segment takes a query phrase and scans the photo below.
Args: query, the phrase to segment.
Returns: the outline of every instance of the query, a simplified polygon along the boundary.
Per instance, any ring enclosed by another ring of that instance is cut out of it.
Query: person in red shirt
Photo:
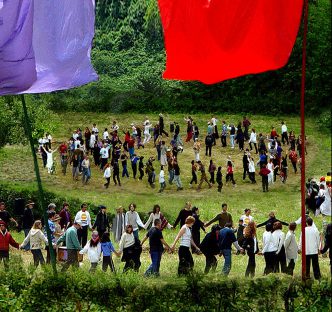
[[[8,263],[9,257],[9,245],[10,245],[18,249],[19,249],[19,244],[15,241],[6,227],[6,223],[4,221],[0,220],[0,262],[3,261],[4,263],[5,268],[9,267]]]
[[[291,161],[292,164],[294,169],[294,172],[297,173],[297,164],[298,156],[295,150],[295,148],[292,148],[292,149],[289,154],[288,156]]]
[[[275,126],[274,128],[273,126],[270,134],[270,138],[273,139],[277,137],[278,137],[277,130],[276,132]]]
[[[268,192],[268,175],[270,172],[270,170],[266,168],[266,164],[263,164],[263,165],[259,173],[261,175],[262,179],[262,184],[263,192]]]

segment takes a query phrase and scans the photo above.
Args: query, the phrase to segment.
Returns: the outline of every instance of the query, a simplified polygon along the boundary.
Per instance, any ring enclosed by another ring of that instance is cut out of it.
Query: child
[[[88,254],[89,262],[90,260],[91,266],[88,272],[95,272],[96,269],[100,258],[101,252],[101,244],[99,241],[98,231],[93,231],[92,236],[90,241],[88,241],[84,248],[78,253],[83,254]]]
[[[4,263],[5,268],[8,269],[9,265],[8,266],[9,254],[9,245],[10,245],[18,249],[19,248],[19,244],[15,241],[6,227],[6,223],[4,221],[0,220],[0,262],[3,261]]]
[[[115,268],[114,263],[112,259],[112,252],[114,252],[118,257],[119,255],[115,250],[111,241],[110,240],[110,234],[107,232],[105,232],[102,237],[101,242],[101,250],[103,254],[102,270],[105,272],[107,271],[107,267],[109,266],[111,271],[114,273],[115,273]]]
[[[159,193],[163,192],[166,186],[165,177],[165,175],[164,170],[162,165],[161,168],[159,175],[159,179],[160,187]]]
[[[222,167],[220,166],[219,165],[218,170],[216,176],[216,181],[218,184],[218,192],[221,192],[222,186],[223,188],[222,177],[222,173],[221,171]]]
[[[43,233],[41,229],[42,229],[42,223],[40,220],[36,220],[34,223],[32,228],[20,246],[20,249],[23,249],[29,242],[30,246],[30,249],[33,256],[34,264],[35,267],[38,267],[39,263],[42,265],[45,264],[45,261],[41,250],[43,245],[43,243],[48,246],[48,241],[46,237]]]
[[[234,179],[233,170],[233,166],[232,161],[228,160],[227,164],[227,168],[226,183],[229,181],[231,181],[233,185],[234,188],[236,185],[236,183]]]
[[[112,169],[109,164],[108,162],[105,166],[104,175],[105,180],[106,178],[106,183],[104,185],[105,188],[108,188],[110,183],[110,179],[112,174]]]

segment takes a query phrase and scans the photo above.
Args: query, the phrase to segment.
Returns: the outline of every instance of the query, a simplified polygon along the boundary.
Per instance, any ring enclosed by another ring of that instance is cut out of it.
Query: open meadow
[[[39,161],[44,189],[70,202],[72,198],[80,202],[87,202],[96,206],[101,205],[107,206],[109,214],[114,214],[115,208],[121,205],[126,209],[131,202],[137,203],[137,210],[146,221],[154,204],[159,204],[164,215],[172,224],[187,201],[200,208],[200,220],[207,221],[221,211],[221,203],[226,203],[236,225],[245,208],[250,208],[255,221],[259,223],[266,220],[269,211],[274,210],[279,219],[289,222],[297,220],[300,216],[300,173],[295,175],[289,161],[289,176],[286,184],[282,184],[278,176],[276,183],[271,185],[268,193],[262,193],[261,180],[256,171],[257,185],[251,184],[248,178],[242,181],[242,155],[237,146],[233,150],[229,146],[222,148],[219,140],[212,150],[212,158],[217,166],[222,165],[224,188],[218,194],[216,183],[211,190],[205,184],[200,192],[188,186],[191,179],[191,168],[190,161],[195,158],[191,142],[185,143],[183,153],[178,154],[183,191],[176,191],[176,185],[168,185],[163,193],[158,193],[159,187],[158,182],[159,164],[157,159],[154,163],[156,174],[156,189],[149,186],[146,175],[141,182],[130,177],[121,179],[121,187],[114,185],[112,181],[108,190],[103,187],[104,179],[101,171],[92,164],[92,176],[88,185],[82,185],[81,180],[73,181],[71,175],[71,167],[68,165],[67,176],[62,176],[58,153],[55,154],[56,174],[50,175],[42,166],[41,158]],[[121,134],[131,123],[142,124],[146,115],[137,114],[114,115],[95,113],[65,113],[56,115],[48,122],[56,124],[56,131],[52,134],[55,146],[60,142],[68,140],[76,128],[91,127],[96,122],[101,134],[105,127],[109,128],[113,120],[117,120]],[[27,189],[35,190],[36,186],[32,159],[29,147],[24,145],[7,146],[0,151],[0,184],[16,191]],[[331,136],[320,131],[315,119],[309,117],[306,122],[307,146],[306,176],[319,178],[330,171],[331,159]],[[253,115],[248,117],[257,133],[269,134],[272,125],[280,132],[280,121],[285,120],[289,130],[294,130],[297,136],[300,131],[299,116],[273,116]],[[161,274],[164,278],[176,276],[178,260],[176,254],[165,254],[162,260]],[[233,256],[233,264],[230,277],[238,278],[243,276],[247,262],[247,256]],[[180,132],[183,142],[185,142],[186,126],[183,114],[165,115],[165,128],[169,132],[169,123],[176,120],[180,125]],[[235,163],[235,175],[236,187],[225,183],[225,166],[228,155]],[[192,115],[200,130],[200,140],[204,142],[208,120],[213,116],[205,114]],[[156,155],[156,151],[151,140],[143,149],[135,150],[137,155],[147,157]],[[225,119],[227,123],[242,121],[242,115],[218,116],[220,133],[220,121]],[[203,273],[205,262],[204,255],[195,256],[195,270]],[[263,256],[257,256],[256,276],[262,276],[264,265]],[[148,251],[144,250],[140,275],[146,269],[150,262]],[[323,276],[328,276],[328,258],[319,257]],[[167,242],[172,243],[179,227],[175,230],[165,230],[164,235]],[[210,158],[205,155],[205,145],[202,143],[201,158],[207,169]],[[27,264],[33,260],[30,253],[19,252]],[[147,118],[154,124],[158,121],[158,114],[147,114]],[[318,227],[322,227],[323,218],[320,216],[313,219]],[[124,265],[116,258],[115,263],[119,271]],[[298,261],[295,269],[296,275],[300,275],[300,261]],[[220,273],[223,260],[221,257],[216,271]],[[20,242],[23,238],[22,233],[13,233]],[[71,205],[72,214],[77,212],[80,207]],[[264,229],[260,228],[257,233],[260,240]],[[145,230],[140,230],[140,238],[144,237]],[[170,139],[165,137],[166,144],[169,145]],[[84,266],[88,267],[88,261],[84,260]],[[256,163],[258,155],[253,154]],[[301,230],[297,228],[298,238]],[[286,152],[288,146],[282,146]],[[128,164],[130,176],[132,170]],[[201,240],[205,234],[201,231]],[[249,145],[245,142],[245,149]],[[283,231],[288,232],[284,226]]]

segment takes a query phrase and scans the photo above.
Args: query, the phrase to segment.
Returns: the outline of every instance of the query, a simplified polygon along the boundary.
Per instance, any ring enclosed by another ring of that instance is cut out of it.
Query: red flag
[[[166,53],[166,69],[163,75],[166,79],[189,80],[198,80],[206,84],[210,84],[247,74],[252,74],[280,68],[286,64],[291,53],[298,31],[301,18],[303,0],[252,0],[248,1],[242,0],[158,0],[164,34]]]

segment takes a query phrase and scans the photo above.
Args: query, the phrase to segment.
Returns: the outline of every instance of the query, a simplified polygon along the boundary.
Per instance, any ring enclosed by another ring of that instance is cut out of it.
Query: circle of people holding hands
[[[302,250],[301,234],[298,242],[296,235],[296,229],[302,222],[301,218],[289,224],[278,219],[274,212],[270,212],[267,220],[257,225],[249,209],[245,209],[236,226],[225,202],[221,206],[221,212],[208,222],[200,221],[199,207],[193,207],[189,201],[184,206],[172,226],[163,214],[159,205],[155,205],[146,222],[143,223],[137,211],[136,203],[130,203],[126,213],[121,206],[116,209],[116,213],[111,223],[105,206],[99,206],[99,211],[93,223],[87,206],[84,202],[72,221],[69,209],[69,204],[65,202],[60,212],[56,214],[56,205],[52,203],[48,206],[48,223],[54,252],[58,254],[60,260],[60,250],[66,250],[66,255],[62,270],[66,271],[70,266],[79,267],[79,255],[86,254],[91,264],[90,272],[94,272],[102,258],[102,270],[106,271],[109,267],[112,272],[117,272],[112,257],[113,253],[125,263],[123,271],[133,270],[138,272],[141,265],[140,258],[144,242],[149,239],[149,251],[151,259],[151,264],[145,272],[145,276],[159,276],[161,261],[165,249],[171,253],[175,251],[178,243],[178,276],[186,275],[193,271],[194,265],[193,254],[203,254],[206,260],[205,273],[216,270],[218,261],[217,256],[222,256],[224,260],[222,274],[226,276],[230,273],[232,265],[232,245],[236,248],[238,254],[247,254],[248,262],[245,272],[245,276],[255,277],[256,255],[260,254],[264,256],[265,264],[264,275],[276,272],[280,272],[293,275],[295,264],[299,253],[304,252],[306,256],[306,276],[310,279],[310,268],[312,264],[315,279],[320,279],[319,254],[326,253],[329,249],[330,269],[332,264],[331,255],[332,224],[323,224],[323,232],[321,236],[309,213],[306,216],[306,235],[305,250]],[[35,204],[28,200],[22,219],[22,228],[25,234],[25,238],[22,244],[17,243],[6,227],[11,222],[17,223],[6,210],[4,203],[0,203],[0,259],[8,268],[9,250],[9,245],[31,251],[35,267],[45,263],[42,250],[46,244],[47,255],[46,264],[51,262],[50,252],[47,236],[41,220],[34,220],[33,208]],[[164,229],[175,229],[179,223],[180,229],[171,245],[166,242],[163,236]],[[265,227],[262,242],[258,241],[256,230],[261,227]],[[143,239],[139,240],[139,228],[149,229]],[[200,234],[202,230],[206,234],[202,240]],[[283,230],[283,226],[288,227],[286,236]],[[111,240],[118,243],[118,251]],[[92,238],[88,239],[90,229]],[[208,229],[212,224],[211,230],[207,233]]]
[[[172,121],[169,126],[170,134],[166,132],[163,114],[159,114],[159,120],[153,125],[147,117],[141,125],[132,123],[121,130],[116,120],[101,133],[95,123],[91,128],[87,127],[83,131],[79,128],[74,131],[68,142],[63,142],[56,148],[52,150],[53,139],[49,133],[39,140],[40,151],[44,166],[50,174],[55,172],[55,164],[53,154],[59,149],[62,172],[66,176],[68,164],[72,166],[72,176],[74,180],[78,180],[81,174],[83,184],[87,184],[91,178],[92,157],[95,166],[100,168],[105,179],[104,187],[109,188],[111,177],[115,185],[121,186],[121,178],[132,176],[136,180],[142,180],[145,175],[151,188],[155,188],[156,176],[155,160],[160,164],[158,176],[160,188],[158,192],[163,192],[166,187],[166,180],[170,185],[175,184],[178,191],[183,189],[179,157],[185,147],[180,134],[180,124]],[[243,152],[243,180],[247,178],[255,185],[257,166],[262,180],[262,188],[264,192],[268,192],[269,186],[275,182],[278,175],[283,183],[287,181],[288,171],[288,160],[291,162],[294,172],[301,170],[301,148],[303,141],[300,136],[296,137],[293,131],[288,131],[286,124],[282,121],[279,135],[274,126],[268,135],[256,132],[248,118],[244,116],[242,121],[237,124],[227,124],[224,120],[219,127],[219,121],[214,117],[209,120],[204,131],[205,137],[202,143],[200,130],[190,115],[183,119],[186,123],[186,135],[185,142],[192,142],[193,158],[191,165],[192,178],[189,184],[191,188],[195,184],[199,192],[205,182],[210,189],[215,183],[220,193],[223,186],[223,166],[215,163],[211,157],[208,165],[202,163],[200,156],[205,145],[205,156],[212,157],[212,151],[218,144],[222,148],[229,146],[233,150],[237,144],[240,152]],[[234,163],[229,155],[225,162],[225,182],[237,186],[234,177]],[[144,156],[139,156],[138,150],[143,149],[149,144],[153,144],[156,150],[155,154],[144,160]],[[200,171],[200,178],[199,182],[197,175]],[[167,144],[165,137],[170,138]],[[255,160],[253,153],[258,154]],[[168,180],[165,171],[166,169],[168,173]],[[286,144],[288,149],[282,148]],[[129,166],[132,172],[129,174]]]

